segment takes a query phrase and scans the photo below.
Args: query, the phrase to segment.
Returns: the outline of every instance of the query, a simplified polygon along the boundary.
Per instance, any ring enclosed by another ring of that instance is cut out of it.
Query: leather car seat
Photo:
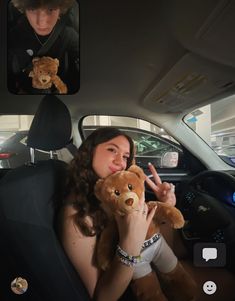
[[[66,163],[58,160],[50,159],[28,164],[10,171],[1,179],[0,186],[0,299],[5,301],[16,300],[45,301],[89,301],[90,298],[79,276],[68,259],[58,239],[55,228],[56,204],[63,200],[66,172]],[[48,95],[43,98],[36,113],[29,131],[27,144],[31,149],[35,148],[50,151],[62,148],[70,142],[71,132],[71,118],[66,105],[55,96]],[[22,277],[28,281],[28,290],[20,296],[13,293],[11,289],[11,282],[17,277]]]

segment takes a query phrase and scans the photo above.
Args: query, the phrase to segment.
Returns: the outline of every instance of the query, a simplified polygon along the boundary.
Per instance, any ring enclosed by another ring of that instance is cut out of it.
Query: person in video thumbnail
[[[63,246],[69,258],[78,272],[90,295],[95,300],[116,300],[120,298],[128,286],[133,276],[134,271],[134,267],[125,265],[116,255],[110,267],[106,272],[101,273],[97,268],[94,261],[94,255],[96,243],[102,230],[105,226],[107,218],[94,194],[94,188],[96,181],[100,178],[105,178],[114,172],[128,169],[132,164],[134,157],[134,145],[131,138],[117,129],[108,127],[96,130],[85,140],[79,148],[77,154],[70,164],[69,168],[66,197],[64,205],[59,216],[59,231]],[[125,216],[116,216],[119,232],[119,247],[127,253],[136,256],[140,254],[140,251],[145,239],[148,227],[154,215],[156,208],[149,210],[149,212],[143,196],[139,211],[135,211]],[[169,204],[173,207],[176,203],[176,197],[174,191],[174,185],[169,183],[163,183],[157,173],[153,165],[149,164],[150,170],[153,176],[154,182],[146,177],[146,181],[152,189],[158,200]],[[177,263],[177,259],[171,250],[169,259],[173,258],[173,262]],[[170,249],[163,237],[162,240],[166,246],[166,250]]]
[[[79,87],[79,50],[78,17],[78,9],[77,2],[74,0],[11,0],[9,3],[8,20],[8,88],[10,92],[17,94],[43,94],[58,93],[54,87],[47,90],[43,89],[36,89],[32,88],[32,78],[28,75],[32,69],[32,60],[36,57],[48,56],[59,61],[59,68],[57,74],[68,87],[68,94],[72,94],[78,91]]]

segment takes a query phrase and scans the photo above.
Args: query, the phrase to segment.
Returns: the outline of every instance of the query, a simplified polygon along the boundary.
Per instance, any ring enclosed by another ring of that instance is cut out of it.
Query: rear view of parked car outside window
[[[17,132],[9,132],[10,136],[10,137],[3,142],[0,146],[0,168],[15,168],[24,164],[26,164],[30,163],[30,151],[26,144],[27,139],[28,131],[19,131]],[[37,160],[46,160],[50,158],[50,154],[47,152],[40,150],[35,149],[35,156]],[[56,153],[53,155],[56,156]],[[1,131],[0,134],[1,136]]]
[[[31,161],[29,148],[27,146],[27,140],[28,130],[31,124],[34,115],[2,115],[0,118],[0,168],[15,168]],[[40,150],[35,149],[35,156],[36,160],[46,160],[50,158],[50,153]],[[56,157],[56,152],[52,154]]]

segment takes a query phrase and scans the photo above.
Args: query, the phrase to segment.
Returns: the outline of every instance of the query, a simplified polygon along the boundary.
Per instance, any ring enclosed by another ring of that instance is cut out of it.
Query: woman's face
[[[60,13],[60,9],[39,8],[37,9],[27,9],[26,12],[26,16],[31,26],[35,32],[39,35],[44,36],[50,34],[58,20]]]
[[[100,178],[104,178],[113,173],[122,170],[126,169],[127,165],[127,160],[130,155],[130,146],[129,142],[125,136],[120,135],[106,142],[100,144],[96,146],[93,156],[92,166],[95,172]]]

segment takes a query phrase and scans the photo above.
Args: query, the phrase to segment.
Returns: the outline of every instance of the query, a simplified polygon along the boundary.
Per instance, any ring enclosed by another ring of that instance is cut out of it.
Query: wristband
[[[161,235],[160,233],[157,233],[153,235],[150,239],[146,240],[145,241],[142,246],[141,252],[145,249],[147,248],[156,242],[160,239]]]

